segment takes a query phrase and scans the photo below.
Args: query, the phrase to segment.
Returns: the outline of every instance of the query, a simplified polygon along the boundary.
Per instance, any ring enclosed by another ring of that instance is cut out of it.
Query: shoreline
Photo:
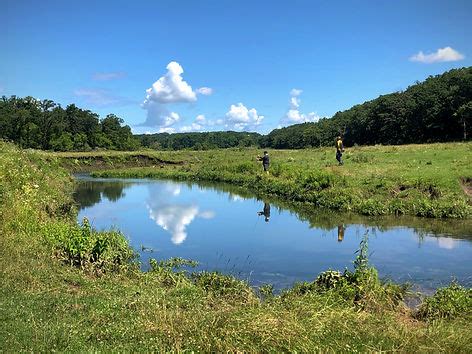
[[[274,150],[269,175],[262,174],[258,163],[248,158],[258,153],[255,149],[235,149],[202,151],[146,152],[150,156],[166,163],[158,163],[148,166],[136,165],[131,153],[101,152],[110,162],[95,169],[93,161],[97,153],[71,154],[47,154],[59,158],[65,167],[77,170],[85,169],[97,177],[146,178],[162,178],[183,181],[222,182],[246,188],[259,195],[274,196],[294,202],[308,203],[315,207],[327,208],[335,211],[350,212],[371,216],[386,215],[408,215],[429,218],[472,219],[472,199],[464,192],[463,181],[470,181],[468,166],[472,164],[472,142],[422,145],[361,147],[352,148],[346,154],[344,166],[337,166],[330,160],[332,149],[288,150]],[[76,159],[78,155],[83,156],[82,162]],[[135,155],[144,155],[143,151]]]

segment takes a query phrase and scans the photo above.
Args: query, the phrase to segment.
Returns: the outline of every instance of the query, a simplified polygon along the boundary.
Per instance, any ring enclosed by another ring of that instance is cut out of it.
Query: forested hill
[[[157,149],[175,150],[184,149],[188,149],[203,150],[217,148],[243,147],[256,146],[260,146],[260,141],[263,136],[257,133],[226,131],[227,132],[220,131],[218,132],[209,132],[177,133],[171,134],[167,133],[147,134],[139,135],[135,136],[140,139],[142,146]]]
[[[404,91],[383,95],[375,99],[353,107],[343,112],[338,112],[330,119],[322,119],[316,123],[305,123],[274,130],[261,139],[261,146],[275,148],[299,148],[324,145],[332,145],[336,136],[340,134],[344,136],[344,142],[348,145],[398,144],[440,142],[464,140],[470,140],[472,135],[472,67],[458,69],[454,69],[441,75],[430,77],[423,82],[414,84]]]
[[[4,96],[0,100],[0,139],[11,141],[24,148],[33,148],[46,150],[67,151],[75,150],[82,151],[99,148],[122,150],[131,150],[139,147],[139,142],[133,136],[128,125],[123,126],[123,119],[111,114],[100,120],[98,114],[76,107],[73,103],[64,108],[50,100],[39,100],[32,97],[21,98],[14,96],[8,98]]]
[[[240,132],[215,132],[139,135],[133,136],[129,126],[123,126],[123,119],[111,114],[100,120],[98,115],[88,110],[81,109],[72,104],[64,108],[50,100],[38,100],[32,97],[20,98],[13,96],[9,98],[3,96],[0,101],[0,139],[10,140],[22,147],[64,151],[71,150],[86,150],[97,148],[124,150],[131,150],[143,147],[168,150],[225,148],[240,146],[256,146],[266,148],[301,148],[333,145],[336,135],[343,135],[345,145],[402,144],[470,140],[472,136],[472,67],[459,69],[454,69],[441,75],[430,77],[423,82],[414,84],[404,91],[384,95],[336,114],[331,118],[325,118],[315,123],[305,123],[274,130],[265,136],[256,133]]]

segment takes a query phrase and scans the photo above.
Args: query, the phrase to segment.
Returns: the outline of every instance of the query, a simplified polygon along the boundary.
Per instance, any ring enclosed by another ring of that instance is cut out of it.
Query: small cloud
[[[199,212],[198,216],[205,219],[211,219],[215,217],[215,212],[213,211],[204,211],[200,213]]]
[[[258,114],[255,108],[249,109],[245,107],[243,103],[239,103],[236,105],[231,105],[229,110],[226,114],[226,123],[227,127],[238,130],[253,129],[262,123],[264,116]]]
[[[158,133],[167,133],[172,134],[176,132],[176,129],[171,127],[167,127],[163,128],[159,128]]]
[[[208,96],[213,94],[213,89],[208,87],[202,87],[200,88],[199,88],[195,91],[199,94]]]
[[[79,98],[82,98],[86,104],[88,104],[100,107],[111,106],[122,106],[136,103],[135,101],[119,96],[113,94],[108,90],[93,88],[82,88],[74,91],[74,95]]]
[[[206,122],[206,117],[204,115],[200,114],[199,116],[198,114],[195,120],[195,122],[202,124],[205,124]]]
[[[178,130],[181,132],[190,132],[201,131],[202,129],[202,125],[199,124],[194,122],[194,123],[190,124],[192,125],[183,126]]]
[[[92,77],[93,80],[98,81],[109,81],[123,78],[127,75],[126,74],[125,72],[103,72],[99,73],[94,73]]]
[[[281,119],[281,123],[290,124],[295,124],[309,122],[317,122],[320,118],[315,112],[311,112],[307,114],[301,113],[299,109],[301,101],[299,97],[303,91],[299,89],[292,89],[290,92],[290,99],[289,101],[290,107],[285,116]],[[281,125],[278,126],[281,127]]]
[[[418,53],[410,57],[409,60],[415,62],[419,62],[428,64],[440,62],[447,62],[463,60],[465,56],[452,48],[448,46],[448,47],[438,49],[436,52],[429,54],[425,54],[421,51]]]

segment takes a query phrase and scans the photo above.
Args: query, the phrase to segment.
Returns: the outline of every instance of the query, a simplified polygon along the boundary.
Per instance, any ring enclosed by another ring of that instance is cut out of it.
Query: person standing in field
[[[339,165],[343,165],[342,156],[343,151],[344,153],[344,148],[341,136],[338,136],[336,139],[336,159],[339,163]]]
[[[261,161],[262,161],[263,169],[266,173],[267,174],[269,174],[269,166],[270,162],[268,152],[266,151],[264,151],[264,155],[261,157],[262,156],[258,156],[258,160]]]

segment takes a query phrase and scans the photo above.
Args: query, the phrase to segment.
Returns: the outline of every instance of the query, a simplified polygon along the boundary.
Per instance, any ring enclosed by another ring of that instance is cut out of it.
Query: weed
[[[466,289],[455,283],[453,283],[447,287],[443,288],[437,290],[434,296],[426,298],[419,308],[415,316],[420,319],[432,320],[436,319],[445,318],[466,317],[472,315],[472,289]]]
[[[71,265],[86,269],[90,269],[96,272],[113,271],[117,271],[129,266],[136,255],[129,246],[125,237],[117,231],[100,232],[94,231],[85,217],[81,225],[76,225],[68,223],[60,222],[44,225],[42,232],[44,237],[55,251],[58,258]]]

